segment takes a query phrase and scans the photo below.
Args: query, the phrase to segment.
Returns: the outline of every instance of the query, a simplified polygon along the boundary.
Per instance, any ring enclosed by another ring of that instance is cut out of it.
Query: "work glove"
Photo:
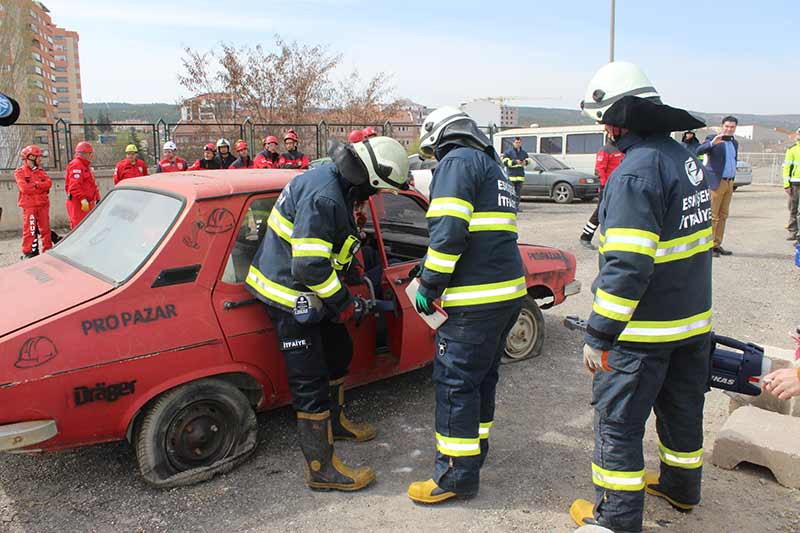
[[[603,351],[586,344],[583,346],[583,361],[585,366],[591,373],[595,373],[596,370],[605,371],[609,371],[612,369],[607,365],[608,351]]]
[[[434,288],[426,286],[422,283],[420,283],[415,299],[415,307],[418,313],[427,315],[431,315],[435,313],[434,300],[439,297],[439,292]]]
[[[421,262],[412,267],[408,273],[408,278],[411,279],[417,278],[421,277],[423,269],[423,266],[422,262]]]
[[[81,199],[81,210],[84,212],[88,212],[90,209],[90,205],[87,199],[83,199],[82,201]]]
[[[336,319],[336,322],[345,323],[350,320],[354,320],[357,326],[359,325],[368,312],[368,306],[366,300],[359,296],[354,296],[350,301],[339,313]]]

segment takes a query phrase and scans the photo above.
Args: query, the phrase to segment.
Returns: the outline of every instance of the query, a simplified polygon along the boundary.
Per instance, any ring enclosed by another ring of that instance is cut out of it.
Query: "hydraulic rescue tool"
[[[708,386],[736,393],[757,396],[761,394],[761,378],[771,371],[772,361],[764,355],[764,349],[756,344],[743,342],[732,338],[716,335],[712,332],[711,343]],[[586,332],[586,321],[576,316],[567,316],[564,320],[564,327],[574,331]]]
[[[327,311],[321,298],[316,294],[312,292],[306,292],[297,297],[293,311],[294,318],[301,324],[314,324],[320,322],[325,316]],[[373,284],[369,278],[364,277],[363,280],[369,288],[370,297],[367,301],[360,298],[356,298],[356,306],[365,305],[367,310],[362,314],[376,314],[395,310],[395,303],[391,300],[381,300],[377,299]]]

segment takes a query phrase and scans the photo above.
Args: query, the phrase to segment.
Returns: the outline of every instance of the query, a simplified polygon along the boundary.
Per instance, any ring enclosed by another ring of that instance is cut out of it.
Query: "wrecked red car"
[[[297,171],[272,170],[188,172],[133,179],[114,189],[72,233],[47,254],[0,270],[0,292],[5,309],[0,320],[0,451],[50,451],[128,438],[134,447],[144,479],[164,488],[198,481],[232,468],[251,454],[257,443],[255,412],[289,404],[290,396],[282,357],[266,312],[243,286],[250,262],[265,231],[267,217],[281,190]],[[394,301],[394,310],[379,312],[356,325],[348,324],[355,345],[348,386],[355,386],[403,373],[432,362],[435,335],[416,313],[404,290],[410,270],[427,251],[426,198],[414,191],[374,196],[362,209],[361,224],[363,243],[357,258],[371,284],[348,276],[349,290],[362,296]],[[538,355],[545,338],[540,307],[554,306],[579,290],[573,254],[549,247],[521,245],[529,297],[506,346],[509,361]]]

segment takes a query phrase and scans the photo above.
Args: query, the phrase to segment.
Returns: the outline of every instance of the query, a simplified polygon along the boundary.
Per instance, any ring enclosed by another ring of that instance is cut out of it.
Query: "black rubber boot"
[[[346,415],[344,409],[344,377],[330,382],[331,418],[332,429],[334,440],[351,440],[361,442],[368,441],[376,437],[376,433],[374,427],[367,423],[356,423],[349,420]]]
[[[370,484],[375,478],[374,471],[370,467],[351,468],[343,464],[336,455],[334,450],[329,411],[321,413],[297,413],[299,438],[301,447],[305,460],[306,480],[309,487],[316,490],[329,490],[352,491],[360,490]]]

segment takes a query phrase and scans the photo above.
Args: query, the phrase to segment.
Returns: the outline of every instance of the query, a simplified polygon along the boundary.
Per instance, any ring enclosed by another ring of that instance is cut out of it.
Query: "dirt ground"
[[[591,376],[581,367],[581,338],[560,325],[566,314],[588,315],[591,305],[590,284],[597,271],[596,254],[577,246],[577,236],[595,204],[578,202],[566,207],[539,200],[525,204],[519,241],[563,247],[576,253],[583,292],[546,313],[546,341],[540,358],[502,367],[490,457],[483,471],[480,495],[473,500],[450,502],[432,509],[415,505],[404,495],[409,482],[430,477],[433,454],[433,389],[428,368],[349,392],[354,417],[375,422],[380,434],[370,443],[337,445],[338,452],[347,462],[371,465],[377,471],[377,482],[367,490],[353,494],[311,492],[305,488],[291,410],[285,408],[259,415],[260,443],[255,456],[232,473],[193,487],[159,491],[150,488],[140,479],[131,449],[123,442],[40,456],[0,455],[0,531],[346,531],[350,530],[569,531],[575,529],[566,511],[573,499],[593,497],[590,467],[592,444]],[[725,243],[736,255],[714,260],[715,328],[719,333],[789,349],[789,332],[800,319],[800,270],[793,266],[793,248],[784,240],[787,215],[784,194],[779,188],[752,186],[735,193]],[[714,440],[727,415],[728,398],[716,390],[707,396],[703,502],[690,514],[679,514],[662,501],[647,496],[644,522],[648,531],[692,532],[701,531],[800,531],[800,491],[780,487],[766,469],[745,466],[733,471],[721,470],[710,463]],[[18,237],[7,236],[0,243],[0,265],[18,260]],[[645,444],[648,468],[657,468],[657,441],[651,419]]]

